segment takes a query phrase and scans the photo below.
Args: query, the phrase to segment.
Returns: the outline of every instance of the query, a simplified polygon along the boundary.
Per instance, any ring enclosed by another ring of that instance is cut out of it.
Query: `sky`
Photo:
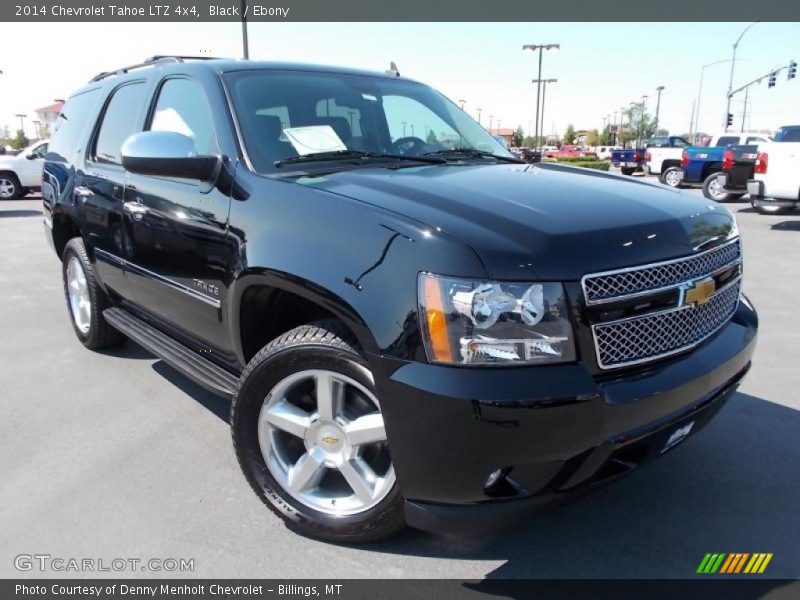
[[[687,132],[703,64],[731,59],[733,43],[748,23],[248,23],[251,58],[337,65],[384,71],[393,60],[402,75],[430,84],[455,101],[466,100],[465,108],[476,120],[479,107],[484,126],[492,114],[494,127],[522,127],[526,132],[535,115],[536,89],[530,80],[537,77],[538,56],[522,51],[522,44],[560,43],[560,51],[544,55],[542,77],[559,79],[547,88],[544,131],[563,133],[570,122],[577,129],[603,128],[603,119],[647,94],[647,111],[655,113],[657,86],[666,86],[661,96],[660,125],[677,135]],[[33,110],[68,96],[97,73],[134,63],[154,54],[205,54],[236,58],[242,55],[240,23],[18,23],[4,27],[0,66],[0,125],[15,131],[20,125],[14,113],[27,113],[26,134],[33,136]],[[734,77],[734,89],[800,56],[800,23],[758,23],[745,34],[739,46]],[[800,124],[800,77],[787,82],[785,69],[778,77],[777,86],[768,90],[766,80],[750,89],[746,128],[771,129],[787,124]],[[729,62],[705,68],[700,111],[700,130],[712,133],[722,128],[730,66]],[[744,97],[741,93],[732,104],[736,128],[741,124]]]

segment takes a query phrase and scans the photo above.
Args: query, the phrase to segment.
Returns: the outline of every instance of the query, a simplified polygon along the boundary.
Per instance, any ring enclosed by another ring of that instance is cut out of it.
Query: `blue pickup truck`
[[[739,198],[745,194],[747,190],[727,190],[719,184],[718,176],[724,173],[723,166],[726,148],[743,145],[756,146],[760,143],[766,143],[770,139],[765,135],[741,133],[725,133],[711,138],[708,146],[691,146],[683,149],[680,167],[671,167],[664,172],[663,181],[672,187],[701,186],[706,197],[717,202],[722,202]]]
[[[635,148],[633,149],[613,150],[611,155],[612,163],[615,167],[619,167],[623,175],[631,175],[635,172],[643,169],[646,148]]]

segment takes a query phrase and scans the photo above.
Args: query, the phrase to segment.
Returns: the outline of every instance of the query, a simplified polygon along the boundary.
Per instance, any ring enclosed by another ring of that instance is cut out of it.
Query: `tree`
[[[613,135],[611,131],[610,126],[606,126],[600,134],[596,145],[605,146],[612,145],[613,139]]]
[[[598,145],[598,141],[600,137],[600,135],[597,129],[591,129],[586,133],[585,140],[585,145],[592,147]]]
[[[18,130],[15,137],[11,142],[12,147],[18,150],[21,150],[29,145],[29,141],[22,130]]]
[[[624,143],[636,141],[637,144],[644,144],[647,140],[655,134],[656,130],[655,120],[647,111],[643,109],[641,104],[636,103],[631,105],[623,114],[623,123],[627,122],[623,128],[619,139]]]
[[[514,145],[518,147],[522,146],[523,141],[525,137],[523,129],[520,124],[517,128],[512,137],[512,141]]]
[[[429,131],[426,138],[426,143],[431,144],[437,144],[439,143],[437,138],[433,130],[429,130]]]
[[[669,132],[667,129],[659,128],[656,133],[655,135],[660,137],[664,137],[669,136]]]
[[[575,136],[575,130],[573,124],[569,123],[563,139],[563,144],[574,144]]]

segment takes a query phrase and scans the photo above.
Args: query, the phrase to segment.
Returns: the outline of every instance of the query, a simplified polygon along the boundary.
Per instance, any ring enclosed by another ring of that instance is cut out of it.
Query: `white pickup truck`
[[[777,131],[773,142],[760,145],[754,168],[754,178],[748,181],[747,188],[753,207],[762,214],[773,214],[800,206],[800,126],[787,126]]]
[[[681,163],[682,152],[683,148],[689,146],[689,142],[683,138],[675,136],[666,136],[662,137],[656,137],[649,139],[646,146],[645,159],[645,168],[647,173],[651,175],[657,175],[662,184],[666,182],[661,178],[665,170],[671,167],[679,167]]]
[[[0,200],[21,198],[31,191],[37,191],[41,189],[43,165],[48,146],[48,140],[43,140],[34,143],[15,156],[0,155]]]

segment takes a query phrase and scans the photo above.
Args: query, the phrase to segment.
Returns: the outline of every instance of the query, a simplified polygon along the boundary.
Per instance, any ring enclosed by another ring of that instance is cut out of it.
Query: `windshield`
[[[415,157],[457,149],[475,150],[505,158],[511,157],[508,151],[482,127],[456,105],[428,86],[404,80],[348,74],[268,70],[228,72],[225,77],[250,160],[258,172],[273,172],[279,167],[274,163],[288,159],[324,153],[342,157],[349,151],[379,155]],[[304,164],[302,168],[311,168],[313,164]]]

